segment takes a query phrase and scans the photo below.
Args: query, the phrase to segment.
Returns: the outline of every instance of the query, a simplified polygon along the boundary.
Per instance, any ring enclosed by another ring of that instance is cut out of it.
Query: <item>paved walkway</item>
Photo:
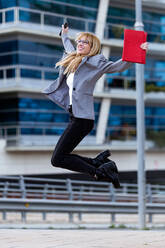
[[[0,247],[3,248],[148,248],[165,248],[165,231],[153,231],[115,230],[33,230],[24,230],[0,229]]]

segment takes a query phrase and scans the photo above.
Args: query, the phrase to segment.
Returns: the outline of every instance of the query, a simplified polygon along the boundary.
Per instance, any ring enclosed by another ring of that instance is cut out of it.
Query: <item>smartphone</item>
[[[67,28],[68,27],[68,23],[66,21],[64,24],[64,28]],[[60,37],[62,33],[62,29],[59,34]]]

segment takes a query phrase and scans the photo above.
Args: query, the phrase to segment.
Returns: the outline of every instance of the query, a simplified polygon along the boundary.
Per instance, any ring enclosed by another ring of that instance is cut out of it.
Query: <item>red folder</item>
[[[139,31],[126,29],[124,31],[124,43],[122,56],[122,60],[125,61],[137,63],[145,64],[146,60],[146,50],[140,48],[140,45],[145,42],[146,42],[147,38],[147,33],[143,31]]]

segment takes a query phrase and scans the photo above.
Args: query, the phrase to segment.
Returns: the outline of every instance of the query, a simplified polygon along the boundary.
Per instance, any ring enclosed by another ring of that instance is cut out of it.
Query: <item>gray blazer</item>
[[[74,75],[73,87],[72,100],[72,109],[74,117],[89,119],[94,119],[94,103],[93,94],[94,88],[98,79],[105,73],[110,73],[121,72],[129,68],[133,64],[131,63],[122,61],[121,59],[115,62],[109,61],[101,54],[99,54],[91,57],[85,56],[80,64],[77,69]],[[54,102],[63,108],[68,112],[69,100],[69,88],[66,82],[66,75],[63,74],[64,70],[64,67],[61,67],[59,73],[59,77],[45,89],[42,92],[49,98]],[[76,50],[75,49],[68,37],[67,34],[63,34],[62,39],[63,43],[66,53],[70,53]]]

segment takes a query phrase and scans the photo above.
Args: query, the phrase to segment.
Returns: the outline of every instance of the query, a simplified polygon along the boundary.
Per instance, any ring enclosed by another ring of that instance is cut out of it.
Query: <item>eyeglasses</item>
[[[77,45],[78,44],[83,43],[81,44],[85,45],[89,44],[89,41],[87,40],[76,40]]]

